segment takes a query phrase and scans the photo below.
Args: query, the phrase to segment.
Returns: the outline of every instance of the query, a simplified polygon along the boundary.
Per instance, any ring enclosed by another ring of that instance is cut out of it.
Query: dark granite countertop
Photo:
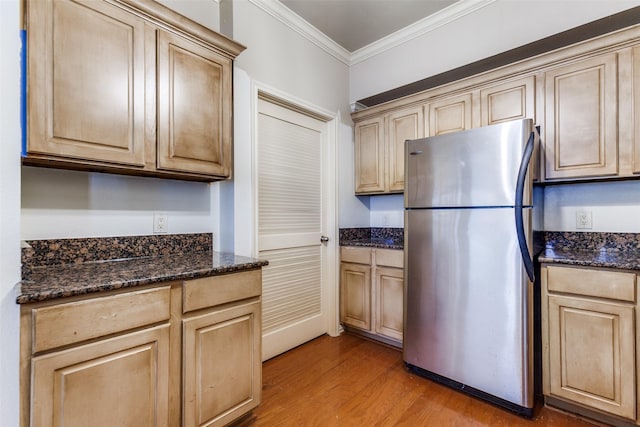
[[[392,249],[402,250],[404,241],[404,230],[401,228],[344,228],[339,230],[339,242],[340,246],[353,246]]]
[[[20,304],[132,287],[168,281],[190,279],[261,268],[269,262],[236,255],[229,253],[206,252],[131,258],[127,259],[89,262],[73,264],[34,267],[18,285],[16,302]]]
[[[545,232],[545,248],[538,258],[540,263],[552,263],[579,266],[609,268],[640,271],[640,235],[633,233],[582,233],[560,232]]]
[[[402,250],[403,246],[402,242],[398,242],[391,239],[371,239],[367,240],[345,240],[340,242],[340,246],[352,246],[365,247],[380,248]]]
[[[640,271],[640,252],[623,252],[615,250],[608,250],[604,249],[594,250],[546,247],[537,259],[542,263],[553,263],[579,266],[613,268],[620,269]]]

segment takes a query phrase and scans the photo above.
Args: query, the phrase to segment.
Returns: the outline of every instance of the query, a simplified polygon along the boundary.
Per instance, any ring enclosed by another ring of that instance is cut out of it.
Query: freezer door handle
[[[523,197],[525,180],[529,165],[534,149],[536,138],[536,131],[532,131],[525,147],[518,174],[515,198],[515,218],[518,241],[526,272],[531,282],[535,280],[533,261],[527,245],[523,221]]]

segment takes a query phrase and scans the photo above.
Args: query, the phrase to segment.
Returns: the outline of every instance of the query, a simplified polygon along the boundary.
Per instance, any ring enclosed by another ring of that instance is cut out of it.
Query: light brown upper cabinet
[[[355,125],[355,193],[378,193],[384,191],[385,156],[384,133],[384,118],[377,117],[372,119],[363,121]]]
[[[388,168],[387,187],[388,192],[402,192],[404,189],[404,153],[405,141],[424,137],[423,121],[423,110],[421,106],[417,106],[410,108],[398,111],[388,115],[387,119],[388,133],[386,138],[388,154]]]
[[[635,25],[494,69],[490,70],[352,113],[356,129],[364,122],[388,123],[389,118],[413,105],[422,105],[424,117],[424,136],[434,136],[517,119],[530,118],[541,127],[540,159],[532,170],[534,177],[542,182],[562,182],[640,177],[640,89],[640,25]],[[356,190],[357,195],[399,191],[380,187],[375,191]],[[396,164],[398,154],[387,150],[385,162]],[[386,125],[387,132],[393,127]]]
[[[435,136],[453,132],[471,129],[472,125],[472,104],[471,93],[448,97],[428,103],[426,107],[428,114],[428,123],[427,136]]]
[[[77,3],[69,1],[30,1],[28,5],[29,86],[28,153],[52,155],[75,160],[94,160],[143,167],[144,163],[145,30],[143,21],[115,6],[104,2]]]
[[[158,168],[223,176],[230,176],[231,170],[232,106],[232,60],[218,53],[171,33],[160,31],[158,45]]]
[[[640,108],[632,108],[632,110],[634,115],[632,119],[634,124],[631,128],[633,132],[631,136],[633,143],[632,145],[633,149],[633,167],[632,172],[635,174],[640,174]],[[638,101],[634,104],[634,100],[639,100],[640,100],[640,46],[635,46],[632,51],[632,56],[633,60],[632,65],[632,86],[633,84],[632,98],[630,101],[631,105],[636,105]]]
[[[31,0],[26,2],[28,45],[28,137],[25,164],[210,181],[231,177],[232,167],[232,61],[245,47],[193,22],[157,3],[134,0],[108,2],[103,0]]]
[[[491,125],[507,121],[527,118],[531,118],[535,120],[535,94],[534,96],[535,81],[533,76],[529,76],[523,78],[494,85],[480,89],[480,106],[481,126]]]
[[[414,106],[396,111],[382,117],[377,117],[356,123],[355,128],[355,194],[400,193],[404,190],[404,144],[406,140],[424,137],[423,122],[423,111],[422,106]]]
[[[617,134],[618,126],[617,53],[609,53],[552,69],[544,73],[545,87],[545,108],[546,114],[544,135],[546,150],[545,179],[570,178],[615,175],[618,171],[618,153]]]

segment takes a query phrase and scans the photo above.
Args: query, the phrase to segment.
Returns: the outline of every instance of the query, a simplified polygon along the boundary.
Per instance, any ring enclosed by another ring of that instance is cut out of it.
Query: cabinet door
[[[400,111],[393,113],[388,116],[388,133],[387,137],[388,151],[388,188],[390,192],[402,192],[404,189],[404,151],[405,141],[424,137],[423,120],[423,106],[416,106],[416,107]]]
[[[471,129],[472,125],[472,109],[471,94],[463,94],[432,102],[427,104],[428,112],[428,125],[427,136],[434,136],[457,131]]]
[[[618,173],[617,128],[618,109],[617,86],[617,54],[611,53],[547,71],[545,75],[545,108],[546,114],[544,130],[545,138],[545,179],[565,178],[575,178],[614,175]]]
[[[61,0],[57,1],[28,1],[28,153],[42,154],[71,159],[100,161],[140,166],[144,166],[144,111],[145,85],[144,24],[142,20],[106,2]]]
[[[163,325],[74,348],[34,358],[32,362],[32,381],[31,426],[104,426],[166,426],[168,417],[169,325]]]
[[[635,108],[633,108],[634,113],[633,122],[633,131],[632,135],[633,143],[633,174],[640,174],[640,108]],[[640,46],[633,48],[633,75],[632,79],[633,89],[632,102],[636,106],[640,97]]]
[[[355,193],[368,193],[383,192],[385,189],[384,181],[385,167],[385,156],[383,118],[379,117],[360,122],[355,124]]]
[[[341,263],[340,271],[341,275],[340,282],[340,319],[344,324],[366,330],[371,330],[371,267],[367,265],[363,265],[346,263]]]
[[[634,311],[633,306],[564,296],[550,295],[548,299],[549,355],[549,377],[551,394],[630,419],[635,419],[635,344]]]
[[[158,121],[158,142],[157,167],[160,169],[209,175],[220,177],[229,177],[231,173],[232,137],[232,60],[200,45],[168,32],[159,31],[158,40],[158,95],[157,99]]]
[[[500,123],[511,120],[530,118],[535,119],[534,76],[524,78],[481,89],[480,93],[481,103],[481,125],[483,126]]]
[[[201,426],[223,426],[258,406],[261,398],[261,346],[260,301],[211,312],[183,320],[183,370],[184,374],[183,405],[183,423],[184,427]]]
[[[404,307],[403,303],[404,287],[404,277],[402,269],[394,268],[382,268],[378,267],[375,274],[376,300],[377,305],[375,327],[375,332],[382,335],[401,341],[403,336],[403,317]]]

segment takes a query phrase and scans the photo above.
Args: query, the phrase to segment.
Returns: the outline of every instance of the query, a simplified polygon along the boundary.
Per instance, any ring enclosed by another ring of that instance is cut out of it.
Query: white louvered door
[[[269,265],[263,269],[263,361],[327,332],[326,308],[324,301],[323,276],[326,260],[326,245],[320,242],[321,236],[326,235],[324,169],[327,154],[326,141],[326,123],[260,98],[258,108],[258,245],[259,258],[269,260]]]

